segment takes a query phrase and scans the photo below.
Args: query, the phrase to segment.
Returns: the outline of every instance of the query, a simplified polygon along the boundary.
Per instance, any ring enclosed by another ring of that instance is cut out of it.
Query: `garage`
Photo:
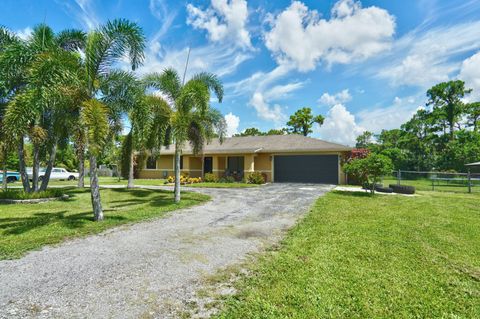
[[[274,158],[274,182],[305,183],[339,184],[339,159],[338,155],[276,155]]]

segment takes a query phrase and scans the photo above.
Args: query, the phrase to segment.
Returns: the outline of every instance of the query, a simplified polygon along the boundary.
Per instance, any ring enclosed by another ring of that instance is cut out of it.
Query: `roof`
[[[252,153],[309,152],[342,152],[349,151],[353,148],[343,145],[329,142],[314,138],[306,137],[296,134],[288,135],[249,136],[243,137],[236,137],[226,138],[221,145],[218,139],[214,139],[210,143],[205,145],[203,152],[205,154]],[[167,148],[162,148],[160,154],[174,154],[175,148],[173,144]],[[182,149],[182,154],[193,154],[192,150],[188,142]]]
[[[467,166],[480,166],[480,162],[473,162],[475,163],[471,163],[464,165]]]

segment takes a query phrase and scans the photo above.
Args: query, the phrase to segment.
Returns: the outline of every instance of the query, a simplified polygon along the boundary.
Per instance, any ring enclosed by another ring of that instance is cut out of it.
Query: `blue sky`
[[[110,19],[125,18],[135,21],[143,27],[147,40],[146,61],[138,71],[139,75],[169,67],[183,69],[188,49],[191,48],[189,75],[202,71],[214,72],[220,76],[225,86],[226,96],[222,104],[212,103],[226,115],[230,134],[255,126],[263,130],[283,127],[289,115],[299,108],[307,106],[327,118],[322,128],[315,127],[314,136],[351,145],[356,136],[365,130],[376,131],[398,127],[425,103],[425,91],[437,82],[459,78],[465,81],[474,91],[469,99],[480,99],[480,0],[453,1],[449,0],[360,1],[346,0],[286,1],[250,1],[240,0],[184,1],[149,0],[139,1],[116,0],[106,1],[80,0],[49,1],[3,0],[0,23],[23,36],[27,36],[35,25],[44,21],[56,30],[68,28],[92,29]]]

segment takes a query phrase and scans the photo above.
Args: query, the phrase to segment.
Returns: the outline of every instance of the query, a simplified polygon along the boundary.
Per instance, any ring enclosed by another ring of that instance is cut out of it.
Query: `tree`
[[[265,135],[265,133],[256,128],[253,127],[245,129],[243,132],[233,135],[236,137],[253,136],[261,136]]]
[[[374,135],[372,132],[366,131],[360,135],[356,138],[356,148],[368,148],[373,142]]]
[[[469,121],[468,125],[472,127],[474,131],[478,132],[479,131],[480,113],[480,102],[474,102],[476,103],[471,103],[466,106],[468,117],[468,121]]]
[[[344,165],[344,169],[347,174],[351,174],[365,186],[369,187],[371,195],[375,193],[375,186],[381,179],[385,175],[391,173],[393,167],[390,158],[380,154],[370,153],[367,157],[363,158],[355,159]]]
[[[283,129],[271,129],[264,134],[266,135],[283,135],[288,134],[288,130],[285,128],[281,128]]]
[[[86,43],[84,69],[86,90],[88,98],[83,102],[80,112],[83,126],[87,129],[79,134],[85,138],[89,154],[91,187],[91,197],[94,216],[94,220],[98,221],[103,220],[103,214],[99,189],[97,167],[97,158],[106,142],[107,135],[109,131],[109,117],[113,124],[118,122],[118,113],[111,109],[109,110],[107,105],[98,98],[100,94],[99,83],[108,81],[107,76],[111,75],[114,64],[124,57],[128,56],[132,69],[136,69],[143,61],[144,55],[145,38],[141,29],[137,24],[123,19],[116,19],[88,33]],[[78,162],[84,162],[82,156]]]
[[[292,115],[291,115],[289,120],[286,125],[290,127],[290,131],[295,134],[303,134],[303,136],[308,136],[308,134],[312,133],[312,127],[314,123],[316,123],[321,126],[324,121],[324,117],[320,115],[314,116],[312,112],[311,108],[305,107],[298,110]]]
[[[180,202],[180,158],[184,144],[188,141],[191,144],[194,154],[200,153],[203,149],[204,144],[216,136],[222,141],[224,137],[226,129],[226,124],[224,118],[220,112],[210,106],[210,92],[213,91],[221,103],[223,96],[223,86],[218,78],[213,74],[205,72],[194,75],[190,80],[183,84],[178,73],[173,69],[166,69],[162,73],[156,74],[152,74],[146,77],[145,81],[149,86],[157,89],[167,96],[171,104],[172,113],[170,123],[170,130],[175,146],[175,182],[174,195],[176,203]]]
[[[35,27],[31,37],[26,40],[22,40],[15,36],[9,35],[8,31],[4,29],[0,33],[0,46],[0,81],[3,87],[2,98],[9,105],[5,117],[5,125],[14,140],[18,140],[19,169],[25,191],[34,191],[46,189],[49,177],[55,156],[59,132],[55,128],[55,118],[59,113],[70,93],[67,88],[78,87],[75,74],[79,64],[79,55],[72,52],[81,48],[84,41],[84,33],[77,30],[66,30],[56,34],[47,26],[42,24]],[[25,170],[24,139],[26,135],[33,144],[33,175],[31,188]],[[49,158],[45,177],[40,188],[38,177],[40,161],[40,154],[49,153]],[[65,128],[64,124],[56,128]]]
[[[449,127],[450,139],[453,140],[455,136],[454,133],[455,127],[463,114],[465,113],[465,107],[462,101],[466,94],[468,94],[473,90],[465,88],[465,83],[460,80],[438,83],[427,91],[428,102],[427,103],[428,106],[433,106],[433,112],[437,115],[439,120],[445,120]]]

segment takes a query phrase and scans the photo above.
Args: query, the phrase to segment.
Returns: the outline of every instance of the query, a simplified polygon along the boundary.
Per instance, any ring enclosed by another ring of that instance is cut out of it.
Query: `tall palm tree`
[[[99,83],[106,80],[111,73],[114,63],[119,61],[123,56],[128,55],[132,69],[136,68],[142,63],[144,56],[145,39],[142,30],[137,24],[121,19],[111,21],[95,30],[88,33],[85,50],[85,61],[84,66],[88,98],[82,105],[82,122],[86,128],[86,139],[88,148],[90,165],[91,193],[91,197],[94,216],[94,220],[98,221],[103,220],[103,213],[101,203],[98,180],[97,165],[97,158],[106,142],[105,138],[108,131],[108,119],[109,111],[107,106],[99,98],[100,91]]]
[[[151,74],[144,79],[147,85],[159,90],[168,97],[169,102],[172,109],[172,114],[170,122],[171,131],[175,146],[175,180],[174,197],[176,203],[180,202],[180,158],[184,144],[188,142],[191,144],[194,154],[200,153],[203,149],[205,143],[210,141],[214,136],[218,136],[222,142],[223,140],[226,128],[225,121],[220,112],[210,106],[210,92],[213,91],[221,103],[223,96],[223,86],[219,79],[213,74],[205,72],[194,75],[189,81],[183,84],[176,70],[169,68],[160,73]]]
[[[128,179],[127,188],[134,188],[134,155],[136,151],[143,153],[148,149],[153,150],[159,150],[165,141],[165,133],[169,123],[171,110],[166,101],[160,97],[148,93],[148,86],[144,80],[139,80],[132,72],[119,71],[115,71],[101,83],[101,89],[104,96],[103,101],[109,108],[115,119],[128,118],[130,125],[130,131],[125,140],[127,153],[125,159],[128,163]]]
[[[2,83],[2,99],[6,101],[8,105],[5,123],[6,127],[10,122],[9,133],[13,133],[18,141],[18,153],[20,161],[20,170],[24,191],[39,190],[38,176],[40,163],[40,154],[44,145],[50,144],[50,159],[54,158],[56,150],[56,137],[53,131],[47,130],[43,125],[52,113],[52,108],[59,107],[58,100],[64,98],[57,91],[65,84],[74,85],[69,68],[79,69],[79,56],[71,53],[81,48],[86,39],[83,31],[73,30],[66,30],[56,34],[47,26],[43,24],[37,26],[28,40],[21,40],[6,29],[0,29],[0,83]],[[31,188],[26,174],[23,145],[25,136],[28,136],[33,145],[34,154],[33,181]],[[42,184],[42,189],[46,189],[48,178]],[[46,173],[48,177],[51,170]]]

